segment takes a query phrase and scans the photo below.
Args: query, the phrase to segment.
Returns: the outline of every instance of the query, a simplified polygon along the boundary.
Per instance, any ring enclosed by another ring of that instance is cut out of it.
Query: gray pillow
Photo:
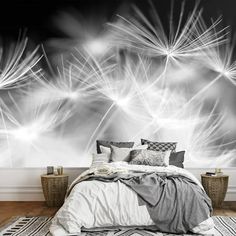
[[[127,148],[132,148],[134,146],[134,142],[119,142],[111,141],[97,140],[96,143],[97,148],[97,152],[98,154],[102,153],[100,147],[100,145],[107,147],[111,147],[111,145],[118,147]]]
[[[170,152],[175,152],[176,150],[176,148],[177,142],[158,142],[150,141],[145,139],[141,139],[141,143],[142,145],[144,144],[148,144],[148,149],[151,150],[160,151],[164,152],[170,150],[172,151]]]
[[[130,152],[130,157],[131,161],[128,163],[132,164],[139,165],[160,166],[166,166],[169,164],[167,163],[166,162],[166,152],[159,152],[151,150],[134,150]],[[169,154],[167,155],[170,155],[170,151]]]
[[[169,161],[169,165],[173,165],[180,168],[184,168],[183,162],[184,164],[184,159],[185,151],[180,151],[178,152],[172,152],[170,155]]]

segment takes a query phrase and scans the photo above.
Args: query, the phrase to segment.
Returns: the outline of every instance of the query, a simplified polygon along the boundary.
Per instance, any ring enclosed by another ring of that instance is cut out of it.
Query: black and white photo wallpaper
[[[50,165],[77,166],[89,166],[95,148],[96,140],[133,141],[139,145],[141,138],[164,142],[177,142],[177,151],[186,150],[184,167],[236,167],[236,63],[235,59],[236,5],[235,0],[204,0],[200,1],[164,0],[66,0],[62,1],[20,0],[16,1],[8,0],[1,8],[0,26],[0,167],[37,167]]]

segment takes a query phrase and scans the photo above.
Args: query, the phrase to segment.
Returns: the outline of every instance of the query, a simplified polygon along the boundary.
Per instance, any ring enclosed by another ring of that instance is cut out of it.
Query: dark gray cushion
[[[184,168],[183,161],[184,163],[184,159],[185,151],[180,151],[178,152],[172,152],[169,159],[169,165],[173,165],[180,168]]]
[[[109,141],[101,140],[97,140],[96,142],[97,152],[98,154],[102,153],[100,147],[101,145],[107,147],[111,147],[111,145],[116,146],[114,147],[127,148],[132,148],[134,146],[134,142],[121,142]]]
[[[141,143],[142,145],[147,144],[148,144],[148,150],[160,151],[164,152],[170,150],[172,151],[170,152],[175,152],[176,148],[177,142],[158,142],[150,141],[145,139],[141,139]]]

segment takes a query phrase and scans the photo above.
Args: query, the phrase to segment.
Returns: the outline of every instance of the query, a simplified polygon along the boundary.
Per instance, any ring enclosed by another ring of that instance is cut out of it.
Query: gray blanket
[[[159,231],[163,232],[176,233],[186,233],[208,218],[212,210],[211,201],[204,191],[198,185],[188,178],[181,176],[169,176],[165,175],[161,176],[155,173],[141,175],[128,179],[119,179],[125,184],[134,190],[138,194],[140,205],[145,204],[151,217]]]
[[[203,189],[190,179],[179,175],[168,175],[165,173],[140,173],[119,174],[117,173],[109,176],[89,176],[85,181],[91,180],[108,181],[120,181],[137,193],[140,206],[145,204],[152,220],[153,220],[156,226],[156,229],[162,232],[175,233],[186,233],[208,218],[212,211],[211,201]]]

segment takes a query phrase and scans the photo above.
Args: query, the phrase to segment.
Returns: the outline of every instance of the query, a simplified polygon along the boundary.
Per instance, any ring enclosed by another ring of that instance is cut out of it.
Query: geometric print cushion
[[[129,164],[137,165],[141,165],[158,166],[168,166],[169,163],[167,163],[166,158],[166,152],[159,152],[151,150],[147,150],[146,149],[142,150],[134,150],[130,152],[130,156],[131,162],[130,160]],[[168,155],[170,155],[170,150],[169,153]]]
[[[148,144],[148,150],[152,150],[164,152],[170,150],[172,151],[170,152],[175,152],[176,150],[177,142],[155,142],[144,139],[141,139],[141,143],[142,145],[144,144]]]

